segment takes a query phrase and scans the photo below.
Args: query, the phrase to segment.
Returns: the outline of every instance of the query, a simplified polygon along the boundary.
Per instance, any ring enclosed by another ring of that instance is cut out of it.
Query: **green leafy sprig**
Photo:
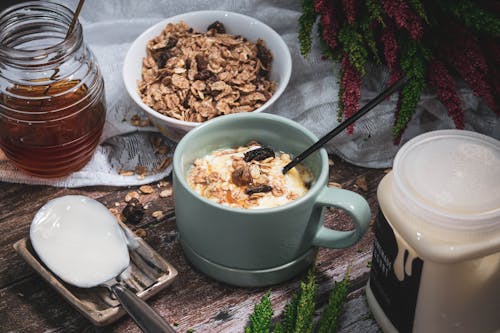
[[[339,319],[342,312],[347,299],[349,288],[349,268],[342,281],[336,282],[330,293],[327,305],[324,308],[318,324],[317,333],[329,333],[336,332],[339,326]]]
[[[317,17],[314,7],[314,0],[302,0],[302,14],[299,19],[299,23],[298,38],[300,42],[300,51],[303,56],[310,54],[312,44],[312,40],[311,36],[313,27]]]
[[[262,296],[260,303],[256,304],[253,312],[250,316],[250,325],[245,328],[245,333],[270,333],[271,322],[273,314],[273,311],[270,299],[270,292],[268,292]]]
[[[274,333],[311,333],[313,330],[313,318],[316,304],[315,301],[317,289],[316,273],[313,267],[308,273],[306,278],[301,282],[299,291],[293,294],[289,302],[286,304],[281,317],[273,327],[272,322],[273,311],[270,299],[270,292],[268,292],[261,298],[260,302],[254,306],[254,310],[249,319],[249,324],[245,329],[245,333],[267,333],[272,331]],[[349,283],[349,268],[343,279],[335,284],[330,293],[328,302],[324,309],[317,327],[317,331],[321,333],[333,333],[339,327],[339,319],[345,304],[347,298]]]

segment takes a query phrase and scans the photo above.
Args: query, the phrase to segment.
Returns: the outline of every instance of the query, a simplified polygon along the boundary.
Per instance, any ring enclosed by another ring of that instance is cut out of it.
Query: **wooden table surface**
[[[92,187],[72,189],[5,183],[0,182],[0,332],[48,332],[141,332],[127,315],[109,326],[99,328],[94,326],[75,310],[22,260],[13,249],[13,243],[28,235],[30,223],[36,211],[50,199],[67,194],[83,194],[98,200],[108,207],[121,211],[126,205],[124,199],[128,192],[139,192],[138,187]],[[285,283],[267,288],[237,288],[214,281],[194,269],[186,260],[178,243],[175,218],[156,218],[151,215],[156,211],[167,211],[173,207],[173,197],[160,197],[160,192],[171,188],[171,179],[152,184],[154,193],[140,195],[139,199],[146,207],[145,217],[139,228],[133,225],[127,225],[133,230],[141,229],[140,233],[146,233],[144,239],[178,270],[179,274],[171,285],[147,302],[180,332],[192,331],[199,332],[243,332],[254,305],[267,290],[271,290],[271,301],[275,310],[275,317],[279,315],[293,292],[297,291],[300,280],[305,276],[299,276]],[[358,244],[350,248],[341,250],[320,249],[317,260],[318,284],[317,304],[320,309],[325,303],[332,283],[344,277],[347,267],[351,265],[351,289],[342,319],[340,332],[379,332],[378,328],[372,319],[366,305],[364,287],[368,278],[372,252],[373,232],[371,228]],[[330,180],[362,195],[369,201],[372,212],[372,221],[378,210],[376,202],[376,190],[379,182],[385,174],[384,170],[356,167],[331,155],[333,163],[330,170]],[[348,215],[337,210],[330,209],[327,213],[325,224],[347,230],[350,225]]]

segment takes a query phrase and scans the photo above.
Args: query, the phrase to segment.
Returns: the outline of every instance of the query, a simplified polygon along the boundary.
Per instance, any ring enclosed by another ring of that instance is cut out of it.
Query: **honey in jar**
[[[0,14],[0,147],[8,158],[20,169],[32,175],[49,178],[64,176],[82,168],[91,158],[101,136],[106,114],[103,80],[94,57],[83,41],[81,24],[77,23],[71,34],[66,39],[66,33],[71,22],[73,14],[67,7],[54,3],[39,1],[13,6]]]

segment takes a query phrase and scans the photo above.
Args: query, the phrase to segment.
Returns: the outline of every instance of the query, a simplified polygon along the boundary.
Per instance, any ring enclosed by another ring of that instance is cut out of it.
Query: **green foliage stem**
[[[312,332],[313,318],[315,307],[315,297],[317,288],[315,270],[311,269],[308,274],[307,278],[305,282],[301,282],[300,295],[298,299],[297,310],[297,318],[295,326],[294,333],[308,333]]]
[[[486,11],[475,2],[470,0],[440,0],[438,2],[444,10],[451,11],[452,14],[463,22],[466,26],[481,32],[489,33],[496,37],[500,37],[500,17],[491,12]]]
[[[380,4],[377,0],[366,0],[366,5],[370,19],[370,20],[378,22],[382,27],[385,27],[385,23],[383,19],[383,15],[382,8]]]
[[[318,324],[317,333],[332,333],[337,331],[339,324],[339,318],[342,312],[347,298],[349,285],[349,268],[342,281],[336,282],[329,295],[329,299],[327,304],[324,309]]]
[[[306,56],[310,53],[312,44],[312,38],[311,36],[313,27],[317,17],[314,7],[314,0],[302,0],[302,13],[299,19],[298,37],[300,44],[300,51],[303,56]]]
[[[418,103],[425,86],[425,71],[426,65],[425,61],[426,57],[426,53],[418,43],[409,38],[400,42],[402,46],[401,63],[401,69],[408,79],[407,85],[403,88],[400,99],[400,108],[393,129],[393,138],[397,139],[406,127],[411,118],[415,112]]]
[[[408,0],[408,2],[411,8],[423,19],[427,22],[428,21],[424,6],[423,5],[421,1],[422,0]]]
[[[345,53],[348,55],[350,64],[356,69],[361,76],[365,76],[366,72],[365,66],[367,61],[368,55],[368,51],[365,45],[363,36],[358,30],[358,24],[347,25],[347,24],[342,27],[339,33],[339,40],[342,44]]]
[[[273,315],[273,311],[270,299],[270,292],[267,292],[261,299],[260,303],[256,304],[253,312],[250,316],[250,326],[245,328],[245,333],[269,333],[271,329],[271,320]]]

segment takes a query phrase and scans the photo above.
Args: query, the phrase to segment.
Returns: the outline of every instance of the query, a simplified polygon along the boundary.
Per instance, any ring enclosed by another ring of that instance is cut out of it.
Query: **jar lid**
[[[415,215],[421,217],[425,222],[456,231],[473,232],[479,231],[482,233],[500,228],[500,141],[478,133],[461,130],[441,130],[427,133],[419,136],[406,143],[397,153],[393,166],[394,176],[393,188],[396,200]]]

